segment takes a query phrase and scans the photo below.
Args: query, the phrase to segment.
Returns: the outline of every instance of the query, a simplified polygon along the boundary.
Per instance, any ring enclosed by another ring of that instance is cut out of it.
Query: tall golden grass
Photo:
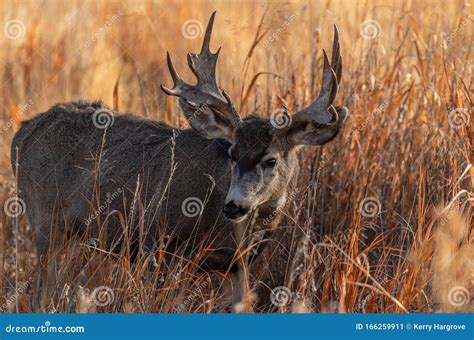
[[[291,301],[273,309],[284,312],[471,312],[474,286],[472,211],[472,154],[473,20],[472,9],[463,1],[226,1],[65,1],[39,2],[2,1],[0,8],[3,30],[0,34],[0,98],[3,105],[0,114],[1,167],[0,172],[1,203],[14,195],[15,181],[10,164],[10,141],[20,121],[44,111],[57,102],[79,99],[100,99],[121,112],[132,112],[177,126],[186,125],[173,98],[166,98],[158,84],[170,82],[165,63],[165,51],[170,51],[181,75],[192,80],[184,55],[200,50],[200,31],[213,10],[218,11],[212,48],[222,47],[218,68],[219,85],[230,93],[243,115],[254,113],[266,116],[286,102],[292,112],[309,103],[318,93],[322,63],[322,48],[330,49],[333,23],[339,26],[344,65],[342,83],[337,99],[350,109],[350,116],[338,138],[327,146],[305,150],[301,157],[301,190],[286,213],[282,228],[297,228],[308,235],[294,244],[296,256],[285,285],[291,292]],[[31,301],[42,295],[47,312],[229,312],[228,276],[221,273],[200,273],[191,262],[178,263],[170,272],[149,271],[148,259],[132,265],[126,252],[114,256],[68,238],[46,266],[50,277],[42,293],[36,288],[38,260],[34,251],[34,237],[24,215],[13,219],[2,210],[0,214],[1,241],[0,306],[2,312],[33,312]]]

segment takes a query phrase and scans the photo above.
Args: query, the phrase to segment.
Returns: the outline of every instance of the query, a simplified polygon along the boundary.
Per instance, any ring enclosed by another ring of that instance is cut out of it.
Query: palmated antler
[[[189,66],[197,79],[197,85],[191,85],[184,82],[180,77],[173,65],[169,53],[167,53],[167,64],[174,84],[172,90],[161,84],[161,88],[166,94],[179,97],[187,104],[193,107],[199,108],[207,106],[220,116],[218,117],[228,122],[234,127],[238,126],[242,120],[231,100],[230,96],[224,91],[221,92],[217,84],[216,77],[216,65],[220,49],[220,47],[215,54],[210,51],[210,42],[215,15],[215,11],[211,16],[207,26],[201,51],[199,54],[189,53],[187,57]]]
[[[340,53],[339,38],[339,33],[337,27],[334,25],[334,34],[331,63],[330,64],[326,53],[323,49],[324,63],[322,85],[320,93],[317,99],[307,107],[292,116],[292,125],[304,122],[312,122],[325,125],[333,122],[337,122],[339,119],[336,109],[332,106],[338,90],[338,86],[341,79],[342,71],[342,58]]]

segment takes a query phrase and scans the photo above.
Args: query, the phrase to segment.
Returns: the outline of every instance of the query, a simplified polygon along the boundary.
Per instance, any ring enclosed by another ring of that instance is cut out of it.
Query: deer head
[[[291,116],[285,112],[287,123],[282,127],[272,123],[271,119],[252,116],[243,120],[240,116],[227,93],[219,89],[215,76],[216,64],[220,49],[215,53],[210,52],[210,41],[215,15],[215,11],[209,20],[200,54],[188,54],[188,64],[197,79],[197,85],[187,84],[180,78],[173,65],[168,52],[167,59],[169,70],[175,86],[171,89],[161,85],[162,90],[169,95],[179,97],[179,104],[191,127],[205,138],[222,138],[228,140],[232,145],[229,150],[232,173],[232,178],[223,209],[225,216],[238,222],[244,219],[249,212],[260,207],[268,206],[274,209],[283,205],[292,181],[298,170],[296,152],[300,146],[307,145],[311,146],[324,144],[332,140],[338,133],[347,115],[347,109],[343,107],[333,106],[342,72],[342,59],[340,53],[338,31],[335,26],[331,63],[324,51],[324,65],[321,91],[317,99],[307,107]]]

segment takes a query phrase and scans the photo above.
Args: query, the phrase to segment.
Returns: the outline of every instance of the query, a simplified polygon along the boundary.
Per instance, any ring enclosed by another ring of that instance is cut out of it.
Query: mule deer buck
[[[301,146],[323,145],[336,137],[347,114],[346,108],[333,106],[342,72],[342,61],[339,49],[338,32],[335,28],[331,63],[325,52],[322,86],[318,99],[289,118],[292,122],[281,128],[277,127],[267,118],[252,116],[242,119],[227,93],[219,88],[216,79],[216,63],[220,49],[214,54],[209,48],[215,13],[213,13],[207,26],[200,54],[188,54],[188,64],[197,79],[197,85],[186,84],[178,74],[168,53],[167,62],[174,85],[172,89],[162,86],[164,93],[179,98],[179,105],[191,128],[180,130],[165,124],[127,114],[116,115],[100,102],[74,102],[58,104],[22,124],[12,142],[12,162],[17,174],[18,196],[26,202],[27,217],[35,233],[38,259],[45,259],[51,245],[53,225],[60,232],[71,231],[95,238],[105,233],[109,250],[119,249],[126,235],[131,241],[133,253],[154,252],[164,235],[169,237],[168,249],[171,253],[179,247],[191,255],[198,248],[207,250],[200,263],[204,270],[226,270],[235,265],[235,255],[244,229],[251,223],[257,226],[270,217],[272,222],[265,227],[270,238],[272,229],[279,221],[279,212],[286,202],[288,193],[295,188],[299,170],[297,153]],[[99,124],[105,117],[110,120],[105,128]],[[107,202],[106,209],[97,209],[99,202]]]

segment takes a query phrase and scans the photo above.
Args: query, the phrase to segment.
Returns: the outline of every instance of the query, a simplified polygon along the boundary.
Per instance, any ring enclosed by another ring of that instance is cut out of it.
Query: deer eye
[[[265,167],[271,168],[275,166],[276,164],[276,159],[274,158],[270,158],[266,160],[264,164],[265,164]]]

